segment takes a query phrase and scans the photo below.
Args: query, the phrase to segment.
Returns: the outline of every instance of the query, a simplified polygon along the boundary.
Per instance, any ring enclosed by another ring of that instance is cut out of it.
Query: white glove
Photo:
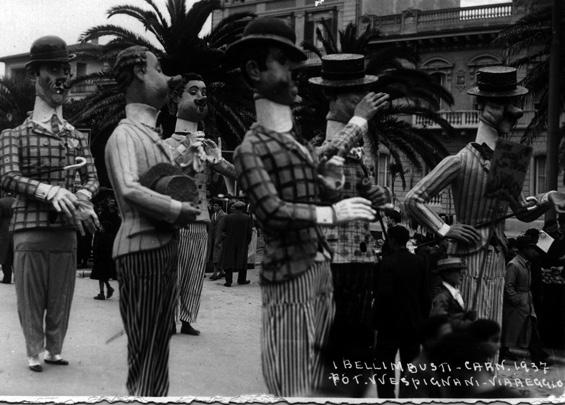
[[[354,197],[339,201],[330,207],[316,207],[316,220],[317,224],[330,225],[334,225],[359,220],[374,221],[376,212],[371,206],[371,202],[365,198],[359,197]]]
[[[90,201],[79,199],[76,210],[75,217],[75,225],[78,229],[81,235],[85,236],[85,227],[88,232],[93,234],[97,230],[101,228],[101,226],[98,217],[95,211],[94,206]]]
[[[57,212],[63,212],[65,216],[71,219],[75,217],[76,212],[75,207],[77,204],[78,200],[77,196],[68,190],[62,187],[56,186],[52,186],[47,195],[47,201],[50,202]]]

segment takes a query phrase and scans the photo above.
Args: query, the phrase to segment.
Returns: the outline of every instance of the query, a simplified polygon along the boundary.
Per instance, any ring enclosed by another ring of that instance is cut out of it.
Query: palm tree
[[[406,158],[416,169],[423,170],[424,164],[431,168],[449,153],[429,130],[416,128],[406,121],[406,116],[419,115],[438,124],[449,134],[455,134],[455,129],[437,113],[440,107],[440,99],[453,105],[453,97],[445,88],[437,83],[426,73],[412,67],[418,62],[418,55],[409,48],[391,47],[381,47],[374,49],[370,46],[371,41],[380,38],[381,34],[378,30],[367,28],[361,35],[357,37],[357,26],[351,23],[343,30],[339,32],[339,46],[327,24],[323,21],[323,31],[318,27],[316,34],[326,54],[341,53],[351,53],[364,54],[366,58],[366,73],[379,76],[379,80],[372,91],[389,93],[392,105],[388,111],[378,114],[370,124],[370,138],[372,142],[371,148],[376,161],[379,143],[386,146],[390,152],[393,161],[390,166],[392,175],[400,177],[404,189],[406,185],[402,157]],[[320,91],[303,85],[300,90],[305,102],[300,115],[309,128],[325,128],[324,124],[327,106]],[[304,42],[302,47],[315,53],[321,58],[324,53],[312,43]],[[304,76],[310,76],[319,72],[319,67],[310,69]],[[302,84],[307,82],[302,78]]]
[[[530,90],[528,97],[536,102],[536,112],[525,133],[523,141],[529,142],[541,131],[547,129],[549,84],[549,64],[552,35],[552,6],[548,5],[534,10],[500,32],[495,40],[495,44],[503,45],[510,65],[517,67],[524,67],[527,71],[522,84]],[[561,30],[560,77],[565,78],[565,34],[565,30]],[[565,112],[565,80],[561,79],[560,84],[560,110]],[[561,25],[565,24],[565,7],[561,7]]]
[[[239,85],[223,78],[231,78],[236,76],[226,76],[222,63],[223,50],[232,42],[240,37],[245,26],[255,15],[251,13],[240,13],[232,15],[222,21],[205,37],[198,36],[210,14],[221,6],[219,0],[201,0],[188,9],[185,0],[166,0],[166,13],[161,10],[154,0],[144,0],[149,9],[131,5],[119,5],[110,8],[107,13],[108,18],[119,15],[125,15],[142,23],[149,36],[145,37],[118,25],[108,24],[95,26],[85,31],[80,37],[80,41],[85,42],[108,36],[115,37],[106,44],[100,57],[111,65],[116,55],[120,50],[132,45],[144,45],[160,58],[165,72],[170,75],[192,72],[200,73],[208,84],[209,93],[210,113],[206,125],[209,136],[216,138],[221,136],[228,147],[235,147],[241,140],[253,117],[249,110],[251,95],[241,90],[231,91]],[[101,72],[96,74],[78,78],[74,84],[94,79],[98,85],[98,91],[85,99],[84,108],[72,118],[71,122],[93,126],[93,149],[103,148],[109,135],[123,116],[125,100],[112,81],[111,72]],[[165,120],[164,126],[171,131],[171,120]]]
[[[4,77],[0,79],[0,131],[8,128],[12,128],[22,123],[27,117],[29,111],[33,110],[35,95],[34,85],[32,81],[27,79],[11,78]]]

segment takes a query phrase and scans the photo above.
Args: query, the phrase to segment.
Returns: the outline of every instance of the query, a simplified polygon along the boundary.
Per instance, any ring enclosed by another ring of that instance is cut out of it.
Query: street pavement
[[[18,320],[14,285],[0,284],[0,396],[127,396],[125,385],[127,372],[126,353],[127,340],[125,334],[106,344],[108,339],[122,331],[117,281],[110,281],[116,292],[110,300],[100,301],[92,299],[98,292],[98,281],[80,277],[79,270],[68,331],[62,354],[70,363],[69,367],[44,365],[44,372],[38,373],[28,370],[23,336]],[[201,307],[195,327],[201,331],[201,336],[176,335],[171,338],[169,367],[170,377],[169,396],[232,396],[267,393],[261,371],[259,342],[260,322],[260,289],[258,283],[257,270],[249,270],[250,285],[223,287],[223,280],[211,281],[208,273],[204,283]]]

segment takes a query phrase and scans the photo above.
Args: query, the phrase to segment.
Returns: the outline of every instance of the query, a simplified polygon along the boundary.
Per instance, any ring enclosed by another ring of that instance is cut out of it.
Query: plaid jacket
[[[294,278],[308,270],[315,260],[317,253],[327,246],[325,240],[316,224],[316,205],[328,205],[322,199],[320,186],[317,179],[317,159],[315,153],[306,153],[290,133],[279,133],[268,130],[257,124],[253,124],[239,147],[235,150],[234,161],[240,185],[253,206],[258,222],[265,234],[265,247],[261,277],[265,282],[280,282]],[[346,126],[336,141],[341,145],[345,144],[344,139],[362,139],[363,128],[352,123]],[[327,148],[333,151],[339,149],[329,142]]]
[[[96,171],[86,135],[78,131],[66,121],[58,134],[54,134],[28,118],[18,127],[3,131],[0,135],[0,183],[3,189],[17,194],[11,225],[14,231],[26,229],[43,228],[74,227],[63,215],[57,214],[50,204],[36,195],[36,190],[41,183],[65,188],[73,192],[83,188],[93,194],[97,191],[99,186]],[[73,164],[78,156],[86,158],[87,164],[79,169],[64,171],[62,167]]]

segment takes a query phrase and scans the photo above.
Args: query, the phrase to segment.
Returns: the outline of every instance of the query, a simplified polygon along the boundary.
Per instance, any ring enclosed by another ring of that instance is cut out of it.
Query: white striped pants
[[[324,361],[322,354],[327,342],[331,325],[335,314],[332,279],[329,261],[314,263],[309,270],[295,279],[279,283],[262,284],[262,321],[261,344],[263,374],[269,393],[280,396],[304,396],[319,388],[326,379]]]
[[[120,292],[120,311],[128,339],[128,375],[126,385],[129,395],[142,396],[166,396],[169,388],[168,366],[170,333],[174,318],[174,311],[176,299],[177,267],[177,239],[173,239],[170,243],[159,249],[134,253],[116,258],[116,263]]]
[[[204,277],[206,266],[206,257],[208,241],[207,225],[204,223],[194,223],[180,229],[179,242],[178,265],[178,281],[179,303],[180,320],[186,322],[192,323],[196,321],[199,310]]]
[[[491,245],[482,249],[474,254],[462,257],[468,269],[463,274],[461,286],[461,293],[467,309],[472,309],[477,311],[477,318],[485,318],[493,320],[502,325],[504,286],[506,267],[504,254],[502,250],[498,251]],[[477,299],[476,306],[472,307],[477,288],[480,288]],[[483,267],[482,274],[479,280],[480,272]]]

